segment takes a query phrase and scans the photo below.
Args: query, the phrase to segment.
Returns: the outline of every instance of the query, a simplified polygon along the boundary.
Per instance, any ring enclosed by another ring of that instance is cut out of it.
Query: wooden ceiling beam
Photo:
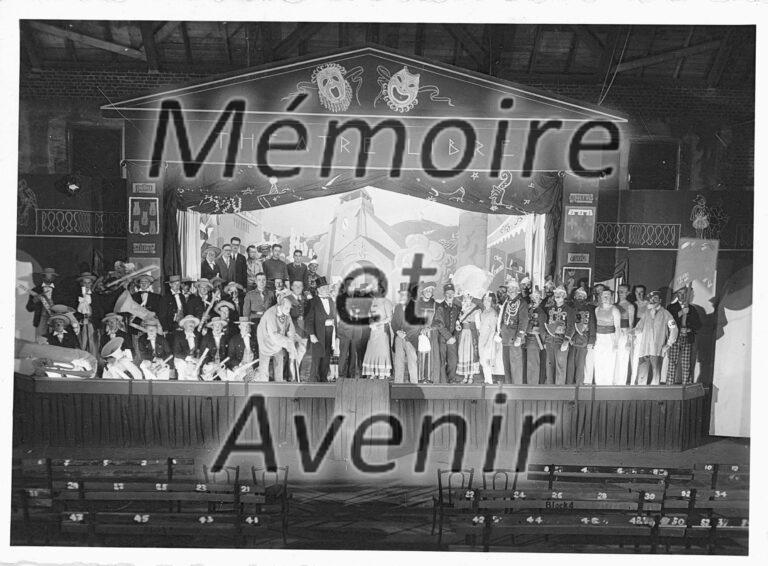
[[[221,22],[218,27],[221,36],[224,44],[224,49],[228,65],[232,65],[232,56],[230,38],[228,33],[227,26],[226,22]]]
[[[515,26],[505,26],[497,24],[490,24],[490,66],[489,71],[492,76],[496,76],[500,69],[503,61],[503,56],[506,51],[512,51],[512,45],[514,41],[515,30]]]
[[[567,58],[565,64],[564,72],[569,73],[572,69],[575,60],[575,56],[578,48],[579,38],[578,33],[574,32],[571,41]]]
[[[387,24],[383,24],[383,29],[382,33],[384,41],[384,45],[393,49],[397,49],[399,44],[399,31],[402,24],[396,23],[391,23]]]
[[[606,47],[599,38],[591,30],[588,25],[571,25],[570,28],[574,32],[578,42],[582,43],[590,49],[594,53],[599,56],[602,56],[603,52],[605,51]]]
[[[26,22],[22,21],[20,23],[20,35],[22,46],[26,55],[28,64],[32,69],[36,70],[42,68],[42,62],[34,35],[28,27]]]
[[[256,66],[258,59],[257,42],[258,32],[258,28],[256,24],[251,22],[251,23],[246,24],[246,32],[245,36],[246,44],[246,63],[247,67]]]
[[[181,22],[177,21],[169,21],[162,24],[158,30],[154,34],[155,45],[161,44],[169,38],[174,32]]]
[[[74,42],[89,46],[139,60],[146,61],[146,57],[145,53],[139,50],[112,42],[106,41],[73,31],[60,28],[59,27],[39,22],[29,22],[29,26],[38,31]]]
[[[311,23],[301,23],[284,39],[280,42],[272,49],[273,57],[278,58],[286,57],[292,55],[302,41],[306,41],[317,33],[323,28],[325,24],[321,22],[313,22]]]
[[[481,70],[486,71],[489,66],[489,62],[490,58],[488,49],[479,42],[463,25],[451,24],[443,24],[443,26],[448,32],[461,46],[469,55]]]
[[[670,61],[712,50],[718,49],[724,41],[720,40],[715,40],[684,48],[679,48],[657,54],[623,62],[612,66],[611,71],[616,72],[622,72]]]
[[[180,30],[184,47],[186,63],[191,65],[193,62],[191,44],[188,33],[187,26],[186,22],[180,22]]]
[[[423,56],[424,52],[425,37],[426,31],[426,27],[424,23],[420,23],[416,25],[414,51],[417,56]]]
[[[365,41],[369,44],[373,43],[375,44],[379,43],[380,39],[380,24],[376,23],[370,23],[365,25]]]
[[[535,68],[538,51],[541,39],[542,31],[542,26],[535,24],[533,34],[533,43],[528,65],[527,72],[528,76],[532,74]]]
[[[274,56],[273,48],[274,46],[275,26],[262,22],[259,26],[260,44],[262,56],[262,63],[273,61]]]
[[[686,48],[690,46],[693,37],[695,33],[695,26],[690,26],[686,39],[683,45]],[[678,80],[680,72],[685,61],[685,56],[678,61],[675,70],[673,74],[673,79]]]
[[[728,29],[716,54],[707,76],[707,86],[714,87],[719,83],[731,53],[733,45],[733,34],[732,29]]]
[[[146,55],[146,59],[148,64],[148,69],[150,73],[157,73],[159,70],[159,57],[155,42],[154,31],[154,27],[151,22],[141,21],[140,24],[140,29],[143,45],[143,49]]]
[[[343,22],[338,22],[338,47],[341,48],[347,47],[350,43],[350,24]]]

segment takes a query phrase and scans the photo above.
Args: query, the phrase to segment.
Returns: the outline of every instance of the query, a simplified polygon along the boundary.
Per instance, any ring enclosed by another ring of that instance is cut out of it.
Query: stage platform
[[[16,374],[14,392],[14,448],[64,447],[92,449],[97,446],[154,449],[216,449],[222,445],[250,395],[263,395],[272,439],[279,452],[298,452],[299,445],[294,416],[304,415],[313,455],[337,413],[348,417],[331,451],[336,456],[348,448],[352,425],[357,427],[364,418],[376,413],[392,413],[403,426],[402,450],[388,448],[395,458],[416,451],[426,416],[434,420],[450,414],[461,416],[466,423],[466,452],[483,452],[487,445],[493,415],[502,416],[498,454],[514,454],[518,448],[526,416],[536,420],[552,414],[555,423],[541,426],[530,439],[533,452],[561,450],[678,452],[696,447],[705,440],[709,411],[709,394],[702,385],[641,387],[617,386],[410,385],[375,382],[375,394],[368,393],[373,384],[367,380],[347,380],[346,391],[352,391],[355,382],[363,382],[351,396],[341,397],[341,384],[300,383],[232,383],[119,381],[36,378]],[[430,451],[452,452],[457,442],[456,428],[444,424],[431,433]],[[237,441],[260,442],[255,418],[250,418]],[[498,403],[497,394],[506,394],[506,402]]]

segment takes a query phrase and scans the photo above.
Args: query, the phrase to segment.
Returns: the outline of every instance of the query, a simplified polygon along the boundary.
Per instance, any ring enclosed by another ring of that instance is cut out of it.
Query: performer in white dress
[[[484,382],[491,385],[493,382],[492,378],[493,374],[503,374],[504,369],[503,367],[502,348],[501,341],[496,339],[496,331],[498,318],[499,314],[496,305],[496,294],[492,292],[487,292],[483,299],[483,309],[479,316],[479,347],[480,363],[484,378]]]
[[[392,371],[391,346],[391,334],[390,323],[392,319],[393,307],[390,301],[385,298],[375,298],[371,305],[371,316],[378,319],[370,324],[371,331],[362,365],[362,374],[373,379],[385,379],[391,376]]]
[[[594,381],[596,385],[615,385],[616,355],[619,343],[620,320],[621,316],[619,310],[613,303],[611,290],[606,289],[601,292],[600,299],[600,304],[595,310],[597,324],[595,345],[593,349],[594,355]]]
[[[628,383],[630,374],[630,361],[632,353],[634,337],[632,330],[635,324],[635,306],[628,300],[629,286],[623,284],[618,286],[617,292],[618,296],[618,301],[615,306],[620,310],[620,325],[618,349],[616,355],[615,380],[615,385],[625,385]]]

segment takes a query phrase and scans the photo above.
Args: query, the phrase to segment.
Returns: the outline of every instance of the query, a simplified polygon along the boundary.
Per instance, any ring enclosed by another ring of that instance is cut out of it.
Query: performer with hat
[[[172,350],[167,340],[159,333],[160,323],[156,318],[148,318],[142,321],[142,328],[146,331],[138,337],[139,366],[147,380],[166,380],[170,379],[173,367]]]
[[[479,342],[480,314],[481,310],[475,302],[469,292],[465,292],[462,296],[461,303],[461,311],[455,324],[458,335],[458,360],[456,372],[458,376],[463,376],[462,384],[474,383],[474,377],[480,373]]]
[[[79,326],[79,330],[76,331],[73,324],[73,331],[77,334],[81,349],[85,350],[97,357],[99,353],[99,347],[96,333],[91,320],[99,320],[101,317],[98,311],[98,301],[94,301],[92,294],[93,285],[97,278],[95,275],[89,272],[83,272],[76,279],[80,286],[80,291],[74,306],[78,314]]]
[[[686,286],[675,291],[675,298],[667,308],[675,320],[678,330],[678,337],[669,350],[669,360],[666,381],[668,385],[693,383],[693,371],[696,359],[695,344],[695,338],[702,325],[697,309],[690,304],[692,288]]]
[[[317,288],[317,295],[308,302],[306,315],[304,319],[304,328],[309,337],[312,350],[311,356],[310,379],[319,382],[327,382],[330,363],[333,353],[333,349],[336,338],[336,325],[337,315],[335,302],[331,296],[331,286],[326,284]]]
[[[455,297],[455,286],[451,283],[447,283],[443,287],[444,300],[436,304],[434,320],[440,339],[440,354],[441,366],[440,383],[456,383],[458,379],[456,371],[458,362],[458,337],[460,332],[457,328],[457,321],[461,312],[461,303]]]
[[[319,261],[314,257],[307,265],[305,276],[305,283],[307,291],[311,293],[314,297],[318,286],[325,284],[326,278],[318,274]]]
[[[201,353],[201,336],[197,329],[200,324],[200,319],[191,315],[185,315],[178,323],[179,328],[174,333],[172,344],[174,366],[177,373],[177,379],[181,380],[196,381],[198,378],[198,364]]]
[[[186,315],[187,301],[181,290],[181,277],[178,275],[170,275],[166,281],[169,287],[169,292],[162,299],[162,324],[164,328],[170,331],[176,327],[181,319]]]
[[[201,274],[201,278],[211,281],[216,276],[220,275],[220,270],[217,261],[222,251],[217,247],[213,246],[209,246],[202,251]]]
[[[436,286],[434,282],[424,282],[421,286],[421,294],[415,305],[415,315],[424,321],[420,329],[419,336],[417,340],[418,368],[419,382],[428,384],[440,382],[442,375],[442,366],[440,347],[439,327],[443,324],[435,321],[437,308],[433,295]]]
[[[661,306],[661,291],[651,291],[649,295],[649,304],[646,312],[635,329],[639,339],[637,346],[639,350],[638,384],[658,385],[660,382],[663,359],[678,338],[678,328],[673,315],[666,309]]]
[[[406,308],[412,300],[408,288],[408,282],[403,282],[398,293],[398,302],[394,308],[391,325],[394,335],[394,383],[404,383],[406,368],[408,373],[408,382],[415,384],[418,383],[418,356],[417,352],[420,327],[409,324],[406,318]]]
[[[103,328],[100,337],[100,343],[105,344],[109,341],[118,337],[123,339],[122,348],[129,354],[132,360],[134,355],[133,351],[130,347],[130,341],[128,335],[125,331],[125,325],[123,316],[117,313],[112,312],[105,315],[102,319]]]
[[[29,291],[29,298],[26,304],[26,311],[33,313],[33,325],[35,328],[36,337],[40,337],[46,335],[48,331],[48,319],[51,313],[51,307],[56,304],[61,303],[64,293],[56,286],[55,279],[60,275],[52,268],[48,267],[43,269],[42,274],[42,283]]]
[[[190,294],[187,299],[186,308],[187,313],[202,320],[202,319],[207,309],[211,304],[211,288],[209,280],[205,278],[200,278],[195,283],[195,292]]]
[[[593,350],[594,354],[594,384],[599,385],[615,385],[616,354],[619,347],[619,336],[621,325],[621,315],[619,309],[613,304],[612,291],[604,287],[600,296],[601,304],[595,309],[596,327],[596,338]]]
[[[232,303],[226,300],[221,300],[214,305],[214,310],[219,317],[228,323],[225,333],[229,339],[234,332],[233,323],[239,318]]]
[[[239,317],[235,323],[239,329],[239,333],[234,333],[228,342],[227,351],[227,356],[229,359],[226,365],[227,371],[226,376],[226,380],[231,381],[243,381],[250,382],[255,380],[257,371],[253,365],[258,363],[256,355],[257,349],[256,341],[257,343],[256,333],[252,330],[253,324],[247,317]]]
[[[297,356],[296,344],[299,339],[296,333],[290,315],[292,303],[289,298],[284,297],[275,305],[269,308],[264,314],[257,328],[257,334],[259,354],[259,367],[256,380],[265,382],[269,380],[269,372],[270,364],[274,359],[274,380],[283,382],[283,367],[285,352],[287,352],[292,366],[291,374],[294,380],[298,377],[296,364]]]
[[[123,337],[117,337],[108,341],[101,349],[101,357],[105,362],[102,379],[117,379],[140,380],[144,379],[142,372],[131,359],[128,355],[127,351],[122,349],[123,345]]]
[[[71,321],[65,312],[57,312],[52,307],[52,313],[48,318],[47,323],[49,327],[49,331],[46,336],[48,344],[55,346],[78,349],[79,345],[78,340],[73,332],[68,332],[67,328],[71,325]]]
[[[566,381],[568,351],[569,345],[575,332],[575,310],[564,302],[568,293],[563,286],[558,286],[553,290],[551,303],[544,306],[544,342],[546,354],[546,384],[564,385]]]
[[[232,322],[236,321],[243,313],[243,309],[245,294],[245,288],[239,283],[234,281],[229,283],[224,287],[223,297],[233,305]]]
[[[597,327],[595,315],[595,307],[587,302],[588,293],[584,287],[575,288],[573,306],[575,313],[575,332],[568,355],[567,383],[581,385],[585,383],[592,384],[593,375],[586,375],[588,353],[594,348]]]
[[[162,307],[162,297],[157,293],[153,292],[151,285],[156,279],[148,273],[142,273],[136,278],[139,287],[132,297],[136,303],[152,312],[155,316],[159,318]]]
[[[226,371],[225,364],[227,360],[227,355],[228,337],[227,332],[228,320],[224,319],[219,316],[214,316],[206,326],[210,331],[203,336],[200,346],[201,350],[206,353],[202,360],[201,366],[202,368],[201,379],[205,381],[218,381],[222,380],[222,376]]]
[[[511,277],[507,281],[507,291],[505,300],[501,307],[497,323],[497,333],[501,341],[505,380],[506,384],[524,384],[523,357],[523,346],[528,325],[528,308],[527,301],[521,296],[519,284],[515,278]]]
[[[542,334],[544,331],[542,324],[547,315],[543,309],[542,294],[537,286],[530,291],[528,298],[528,322],[527,326],[525,347],[526,353],[526,372],[525,383],[528,385],[537,385],[541,383],[541,369],[542,365],[541,360],[544,349]]]

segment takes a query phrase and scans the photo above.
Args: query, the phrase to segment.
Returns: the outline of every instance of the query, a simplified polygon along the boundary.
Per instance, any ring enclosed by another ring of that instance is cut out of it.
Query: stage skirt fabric
[[[615,378],[614,385],[626,385],[628,377],[631,351],[627,346],[631,343],[630,338],[625,329],[620,332],[618,350],[616,354]]]
[[[364,358],[362,368],[362,374],[374,377],[381,378],[389,377],[392,371],[392,367],[389,338],[384,325],[374,327],[371,332]]]
[[[472,323],[464,323],[459,337],[457,374],[469,377],[475,374],[479,373],[479,363],[478,350]]]
[[[616,364],[616,353],[613,348],[614,339],[612,334],[603,334],[597,333],[594,349],[594,381],[596,385],[614,385],[614,379]]]

